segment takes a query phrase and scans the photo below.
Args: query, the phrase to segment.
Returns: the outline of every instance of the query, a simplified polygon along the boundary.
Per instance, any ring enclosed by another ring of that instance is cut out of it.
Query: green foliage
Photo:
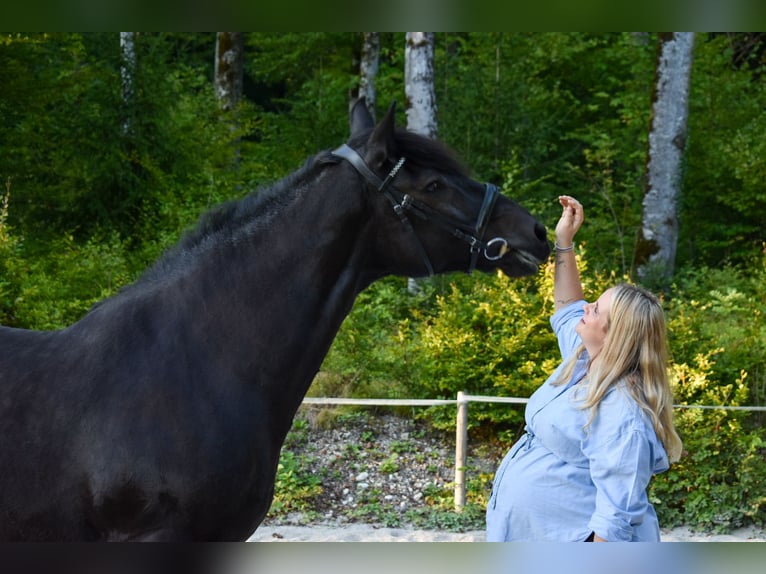
[[[2,262],[3,275],[7,274],[13,281],[6,285],[8,292],[0,286],[3,306],[5,310],[3,324],[34,329],[59,329],[70,325],[82,317],[93,304],[111,295],[131,278],[129,263],[126,259],[124,245],[115,237],[93,240],[80,246],[68,235],[51,246],[56,254],[56,258],[23,259],[17,251]]]
[[[410,316],[417,311],[418,305],[429,305],[425,291],[414,298],[407,293],[406,279],[400,278],[387,278],[376,283],[360,294],[352,311],[344,322],[323,365],[324,376],[318,378],[310,391],[311,395],[336,396],[372,396],[388,398],[398,398],[410,396],[409,383],[411,371],[414,367],[410,355],[410,351],[404,331],[410,320]],[[330,372],[335,376],[326,376]]]
[[[260,111],[259,116],[260,122],[254,133],[253,159],[261,165],[271,180],[276,175],[281,176],[299,167],[307,156],[315,154],[319,150],[336,146],[348,136],[348,94],[354,82],[353,73],[349,65],[355,46],[362,39],[356,34],[306,33],[258,33],[249,35],[247,42],[248,57],[245,70],[252,82],[249,92]]]
[[[650,498],[656,507],[661,521],[665,526],[690,525],[698,529],[725,531],[748,524],[763,525],[766,520],[766,499],[762,487],[766,473],[765,446],[762,429],[748,426],[748,412],[678,408],[676,415],[676,424],[684,442],[684,457],[666,473],[655,477],[650,487]],[[701,354],[694,365],[673,365],[676,392],[681,404],[696,404],[738,406],[746,403],[749,395],[744,372],[740,379],[726,385],[716,384],[710,380],[712,363],[709,357]]]
[[[296,455],[288,450],[282,450],[275,483],[275,495],[269,511],[272,515],[277,516],[296,511],[303,512],[310,509],[315,499],[322,494],[321,480],[319,476],[305,470],[308,465],[305,457]]]
[[[32,72],[3,77],[4,90],[0,95],[0,109],[10,110],[2,125],[5,143],[0,154],[0,175],[13,178],[17,208],[14,215],[21,234],[35,236],[35,241],[71,234],[79,241],[86,241],[106,228],[129,238],[134,245],[151,239],[158,225],[162,231],[170,227],[176,233],[190,222],[186,217],[179,227],[178,214],[189,215],[183,208],[193,203],[196,214],[203,205],[221,200],[220,191],[211,187],[211,182],[236,186],[248,171],[232,172],[233,142],[253,126],[246,104],[239,114],[239,130],[232,130],[219,112],[209,80],[198,70],[172,59],[173,39],[161,34],[138,34],[135,53],[139,64],[131,75],[131,97],[123,97],[118,35],[112,34],[17,35],[6,39],[0,50],[0,69],[30,68]]]
[[[669,330],[673,360],[672,371],[677,404],[684,405],[737,406],[765,404],[766,370],[766,324],[763,320],[766,303],[766,266],[755,263],[747,273],[731,267],[715,270],[705,268],[681,274],[668,305]],[[764,524],[766,520],[766,499],[763,495],[763,483],[766,478],[766,445],[763,433],[763,414],[737,410],[680,408],[676,412],[677,427],[684,442],[685,455],[669,472],[654,479],[650,490],[663,524],[691,524],[698,528],[724,531],[747,524]]]
[[[478,395],[526,396],[546,379],[546,370],[551,368],[547,356],[555,347],[555,341],[546,327],[546,307],[551,304],[532,281],[511,282],[503,276],[497,275],[469,283],[462,277],[456,277],[449,292],[437,297],[433,315],[410,330],[412,354],[419,357],[414,383],[423,397],[454,398],[459,390]],[[485,421],[516,428],[523,418],[521,409],[478,403],[471,408],[471,421],[480,424]],[[454,408],[433,408],[425,412],[439,427],[454,428]]]
[[[766,404],[766,294],[766,260],[756,261],[746,270],[729,266],[719,269],[700,268],[679,273],[668,305],[670,342],[676,364],[695,364],[700,353],[711,356],[710,374],[716,384],[727,385],[740,379],[744,371],[750,389],[749,404]]]
[[[763,87],[764,64],[752,67],[735,67],[732,62],[731,39],[725,35],[707,37],[698,33],[695,48],[690,97],[688,152],[681,208],[681,220],[678,257],[680,262],[699,261],[715,267],[727,261],[741,264],[761,248],[763,223],[766,219],[766,195],[763,184],[766,174],[764,163],[766,91]]]
[[[78,320],[96,302],[111,295],[130,279],[130,266],[127,260],[125,247],[115,236],[92,240],[84,244],[77,244],[71,236],[66,236],[49,246],[55,256],[49,257],[31,257],[23,241],[7,223],[10,206],[10,181],[5,194],[0,197],[0,324],[11,326],[40,329],[60,329]]]
[[[308,469],[312,460],[308,455],[300,454],[295,454],[294,450],[305,444],[308,439],[308,422],[302,418],[297,418],[294,423],[286,438],[280,456],[275,484],[274,498],[269,511],[272,516],[283,516],[293,512],[301,512],[305,518],[311,517],[313,506],[322,494],[321,477]]]
[[[486,526],[485,521],[486,506],[468,502],[461,512],[456,512],[454,508],[429,506],[411,510],[405,513],[406,522],[417,528],[429,530],[441,530],[453,532],[464,532],[474,530],[484,530]]]
[[[443,64],[437,64],[437,73],[444,83],[437,82],[437,99],[440,103],[440,137],[453,144],[481,178],[505,184],[507,193],[528,207],[545,221],[554,221],[559,209],[555,199],[561,192],[578,197],[585,204],[590,224],[581,233],[581,239],[587,241],[599,267],[617,269],[620,276],[630,272],[637,227],[640,223],[644,163],[648,138],[655,46],[651,38],[628,34],[537,33],[533,34],[478,33],[474,34],[445,34]]]

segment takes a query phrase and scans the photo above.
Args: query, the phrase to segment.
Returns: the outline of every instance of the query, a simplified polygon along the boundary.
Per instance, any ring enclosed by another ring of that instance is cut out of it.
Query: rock
[[[300,432],[289,433],[282,451],[289,450],[306,466],[301,470],[307,475],[321,478],[321,494],[312,499],[304,511],[337,523],[371,520],[387,511],[395,515],[427,507],[442,490],[442,500],[450,501],[453,495],[455,446],[453,433],[434,431],[420,421],[391,415],[343,418],[335,428],[314,428],[304,423],[313,419],[304,412],[313,406],[303,406],[295,420],[304,422]],[[490,481],[505,451],[500,450],[482,458],[473,457],[469,443],[468,480],[485,477],[487,496],[491,486]],[[275,516],[270,513],[263,524],[292,524],[290,516]],[[364,508],[377,508],[375,512],[363,513]],[[393,460],[396,470],[392,471]]]

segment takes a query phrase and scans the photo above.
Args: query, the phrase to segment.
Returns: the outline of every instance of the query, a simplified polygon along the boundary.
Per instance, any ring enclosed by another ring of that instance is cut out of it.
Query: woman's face
[[[596,302],[585,305],[583,319],[576,325],[575,330],[580,336],[590,356],[595,357],[601,349],[604,343],[608,329],[609,321],[609,317],[613,294],[613,288],[610,288],[601,295]]]

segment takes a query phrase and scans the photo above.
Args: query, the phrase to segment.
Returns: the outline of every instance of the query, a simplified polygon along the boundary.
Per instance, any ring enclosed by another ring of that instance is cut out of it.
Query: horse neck
[[[328,184],[307,188],[274,214],[267,226],[256,223],[236,240],[222,241],[198,256],[191,272],[179,278],[165,290],[164,296],[170,305],[180,305],[179,296],[185,300],[188,327],[214,342],[216,361],[225,364],[250,385],[254,385],[296,410],[319,368],[343,320],[350,310],[357,295],[366,285],[363,260],[370,233],[360,212],[362,208],[361,194],[350,198],[342,195],[356,192]]]

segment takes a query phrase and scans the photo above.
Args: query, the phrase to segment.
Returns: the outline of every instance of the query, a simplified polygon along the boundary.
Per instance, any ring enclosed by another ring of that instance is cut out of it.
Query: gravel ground
[[[305,507],[284,509],[280,512],[272,512],[280,506],[275,503],[262,526],[319,524],[340,525],[352,523],[367,523],[387,527],[427,525],[427,515],[440,508],[444,520],[454,519],[453,529],[480,528],[483,520],[476,520],[476,508],[461,518],[451,511],[454,498],[455,448],[454,435],[436,432],[416,420],[390,415],[372,415],[365,413],[342,415],[327,426],[328,411],[320,408],[303,406],[282,449],[291,451],[296,458],[296,472],[321,479],[321,494],[307,502]],[[505,448],[500,444],[493,450],[483,446],[471,449],[469,445],[466,479],[479,487],[488,498],[493,475]]]

